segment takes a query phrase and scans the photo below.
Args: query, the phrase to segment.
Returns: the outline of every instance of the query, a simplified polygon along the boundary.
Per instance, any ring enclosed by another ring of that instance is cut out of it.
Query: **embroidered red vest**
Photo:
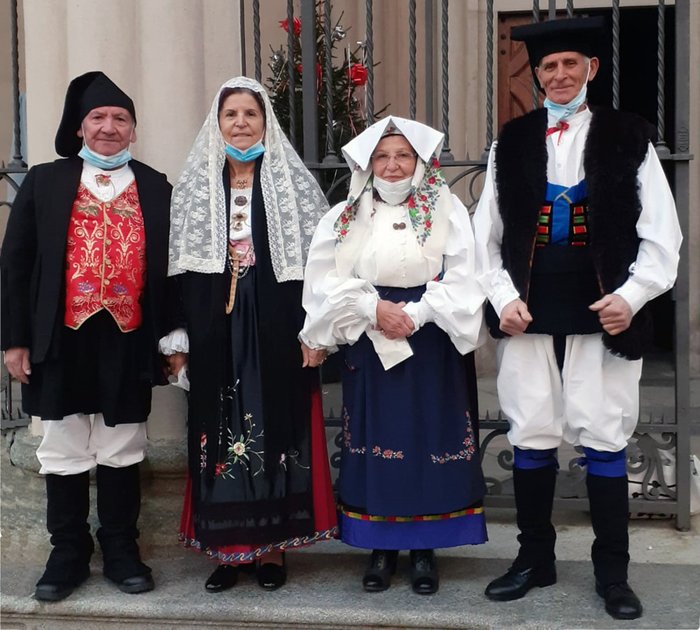
[[[66,298],[64,324],[73,329],[77,329],[92,315],[104,308],[109,311],[123,333],[137,329],[142,324],[142,311],[140,302],[145,282],[146,262],[145,229],[135,180],[120,195],[108,202],[99,201],[81,182],[73,207],[67,237],[66,264]]]

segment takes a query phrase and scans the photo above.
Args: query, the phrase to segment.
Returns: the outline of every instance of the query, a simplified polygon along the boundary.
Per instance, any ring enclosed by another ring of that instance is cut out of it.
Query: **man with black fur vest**
[[[628,584],[628,494],[625,447],[637,424],[642,354],[651,328],[646,303],[671,288],[675,281],[681,237],[672,195],[652,143],[653,128],[639,116],[606,109],[589,109],[586,102],[587,83],[598,73],[603,18],[573,18],[514,27],[511,39],[525,42],[534,76],[546,97],[543,107],[507,123],[491,150],[484,189],[474,220],[479,279],[490,301],[487,323],[498,342],[498,391],[501,408],[510,421],[509,439],[514,448],[514,483],[520,550],[510,570],[487,586],[486,597],[500,602],[521,598],[532,588],[555,584],[555,535],[551,515],[558,464],[556,451],[562,440],[583,448],[594,540],[592,548],[596,592],[604,599],[606,611],[614,618],[633,619],[642,615],[642,604]]]

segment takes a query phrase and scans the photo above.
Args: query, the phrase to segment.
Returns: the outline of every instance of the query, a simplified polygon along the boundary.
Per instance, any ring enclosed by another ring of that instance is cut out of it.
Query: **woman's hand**
[[[377,319],[377,327],[387,339],[401,339],[410,336],[414,330],[414,325],[412,320],[402,309],[406,302],[395,303],[385,300],[380,299],[377,303],[376,311]]]
[[[302,367],[310,367],[312,368],[317,367],[323,363],[327,356],[327,352],[321,349],[317,350],[312,349],[302,342],[300,343],[303,359]]]
[[[171,376],[177,376],[182,368],[186,365],[188,358],[188,353],[176,352],[173,354],[164,356],[164,360],[166,365],[166,377]]]

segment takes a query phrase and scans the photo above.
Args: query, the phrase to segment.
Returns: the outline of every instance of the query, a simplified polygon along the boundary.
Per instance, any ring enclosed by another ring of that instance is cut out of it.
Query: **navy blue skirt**
[[[477,392],[469,391],[465,359],[456,349],[445,332],[430,322],[409,338],[414,355],[386,372],[366,334],[353,345],[346,347],[343,371],[343,441],[339,482],[341,537],[348,544],[368,548],[399,549],[437,548],[486,542],[486,533],[482,502],[486,490],[478,453],[477,419],[470,416],[470,402]],[[419,301],[426,287],[405,289],[378,287],[380,298],[395,302]]]

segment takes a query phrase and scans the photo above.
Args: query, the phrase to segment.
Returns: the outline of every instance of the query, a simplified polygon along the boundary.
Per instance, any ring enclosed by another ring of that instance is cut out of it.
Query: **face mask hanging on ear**
[[[122,166],[133,159],[127,147],[113,155],[107,156],[100,154],[90,149],[86,144],[84,138],[84,130],[83,133],[83,144],[78,156],[88,163],[98,168],[105,170],[112,170]],[[133,128],[130,137],[130,143],[133,139]]]
[[[228,143],[225,143],[225,154],[235,160],[241,162],[252,162],[265,152],[265,148],[262,142],[262,137],[260,140],[246,149],[242,150],[236,148]]]
[[[374,175],[373,182],[373,186],[383,201],[390,205],[398,205],[407,199],[411,191],[412,185],[412,176],[399,181],[391,182]]]
[[[544,106],[552,116],[556,119],[555,122],[559,122],[567,119],[574,115],[586,100],[588,78],[590,74],[590,61],[589,61],[586,79],[580,91],[569,103],[563,104],[554,103],[548,97],[544,101]]]
[[[84,142],[78,156],[88,163],[98,168],[105,170],[112,170],[124,165],[132,159],[132,156],[127,148],[126,148],[115,154],[110,156],[106,156],[92,151]]]

